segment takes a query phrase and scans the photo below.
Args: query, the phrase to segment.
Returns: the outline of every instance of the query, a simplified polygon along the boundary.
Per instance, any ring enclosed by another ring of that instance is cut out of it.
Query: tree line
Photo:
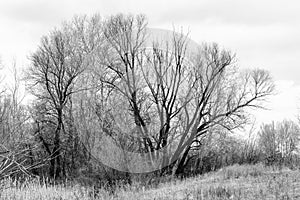
[[[217,169],[221,159],[223,164],[232,162],[257,162],[256,153],[258,145],[267,158],[271,150],[276,152],[281,147],[285,157],[290,154],[295,146],[296,139],[289,135],[276,136],[276,148],[272,146],[270,125],[264,125],[259,137],[260,146],[251,140],[240,140],[229,135],[233,130],[244,127],[249,121],[249,110],[263,108],[263,102],[275,91],[271,75],[266,70],[258,69],[239,70],[235,54],[213,43],[194,46],[188,35],[183,33],[169,32],[167,37],[152,36],[145,15],[129,15],[119,14],[101,19],[99,15],[90,16],[77,16],[43,37],[38,47],[30,57],[31,64],[25,71],[24,79],[28,90],[34,98],[30,103],[23,105],[17,95],[18,83],[12,90],[0,92],[0,131],[2,148],[14,153],[26,149],[21,160],[24,165],[31,166],[25,169],[36,175],[60,179],[89,173],[111,181],[118,176],[129,181],[131,175],[145,172],[154,173],[160,176],[167,174],[180,175],[190,170],[202,172]],[[277,132],[284,132],[286,127],[284,122]]]

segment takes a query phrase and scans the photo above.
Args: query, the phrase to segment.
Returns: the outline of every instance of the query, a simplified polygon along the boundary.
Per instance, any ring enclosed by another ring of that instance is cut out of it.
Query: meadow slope
[[[112,193],[102,189],[95,190],[93,187],[83,187],[78,184],[70,183],[64,186],[60,185],[51,185],[34,181],[28,181],[17,187],[15,182],[9,181],[3,183],[0,195],[0,199],[27,200],[36,200],[40,199],[51,200],[71,200],[75,199],[90,200],[94,199],[129,200],[137,199],[150,200],[193,199],[203,199],[207,200],[214,199],[276,199],[280,200],[287,199],[300,199],[300,170],[277,169],[267,168],[261,165],[242,165],[244,166],[235,165],[219,170],[219,171],[196,177],[183,180],[177,180],[165,183],[156,184],[146,188],[138,183],[135,183],[129,186],[121,186]]]

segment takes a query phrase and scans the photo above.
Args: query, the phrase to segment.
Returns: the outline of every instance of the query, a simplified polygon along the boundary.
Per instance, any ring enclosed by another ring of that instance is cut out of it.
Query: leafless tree
[[[10,78],[10,82],[6,82],[6,83],[3,87],[3,91],[0,96],[0,135],[1,139],[0,146],[0,179],[20,174],[31,175],[31,170],[34,170],[36,167],[41,166],[42,162],[37,162],[30,160],[35,147],[34,143],[35,142],[31,140],[29,116],[26,107],[23,103],[24,96],[22,94],[22,88],[20,88],[22,79],[20,72],[18,69],[16,61],[14,60],[11,67],[6,67],[6,78]]]
[[[95,35],[98,31],[95,22],[92,20],[97,20],[95,16],[89,20],[86,16],[81,17],[75,17],[73,21],[69,23],[65,23],[61,30],[52,31],[49,35],[42,38],[41,43],[37,51],[31,56],[32,64],[31,68],[28,71],[28,78],[30,81],[31,92],[36,96],[38,101],[43,101],[46,108],[46,113],[55,119],[54,123],[56,127],[53,136],[53,148],[51,149],[49,144],[42,138],[44,145],[51,155],[50,177],[60,177],[62,172],[61,145],[62,136],[65,132],[64,113],[68,105],[71,101],[72,95],[76,92],[87,89],[79,87],[76,83],[77,79],[89,65],[92,59],[91,54],[96,44]]]
[[[7,78],[10,77],[10,82],[3,85],[3,89],[0,95],[0,125],[1,129],[0,133],[2,139],[1,144],[12,150],[16,146],[20,143],[24,142],[28,136],[26,128],[26,125],[28,121],[28,113],[26,108],[23,104],[24,95],[22,95],[21,87],[20,89],[21,83],[21,75],[17,69],[16,61],[14,61],[11,67],[6,67],[6,72]]]
[[[201,144],[200,138],[210,130],[218,126],[231,130],[242,126],[247,120],[246,108],[262,108],[262,103],[273,91],[274,87],[271,77],[267,71],[257,69],[240,72],[235,68],[235,57],[231,52],[221,49],[215,44],[210,45],[204,44],[195,51],[189,51],[189,38],[182,34],[172,33],[166,41],[150,41],[151,47],[147,46],[149,44],[147,32],[147,22],[144,16],[132,16],[116,15],[106,21],[104,29],[107,44],[99,50],[99,66],[101,70],[99,77],[105,92],[106,111],[111,113],[111,130],[116,133],[122,131],[133,137],[138,138],[140,152],[154,152],[165,158],[162,165],[166,166],[175,162],[173,166],[173,173],[180,173],[186,161],[187,156],[191,148]],[[124,119],[129,119],[126,123],[127,127],[120,129],[117,124],[124,123]]]
[[[275,123],[267,124],[262,126],[259,135],[259,146],[265,156],[265,161],[269,164],[279,163],[280,164],[288,164],[287,162],[291,161],[293,154],[298,153],[299,138],[299,127],[296,123],[292,121],[284,120],[285,121],[279,122],[275,125]]]
[[[299,140],[300,132],[299,127],[296,123],[292,121],[285,120],[280,123],[277,124],[278,134],[278,144],[279,150],[281,153],[283,158],[284,157],[290,157],[293,152],[296,153],[298,149]]]
[[[259,145],[266,156],[271,158],[275,157],[277,150],[277,136],[276,129],[274,121],[272,124],[268,124],[262,125],[261,129],[259,133]]]

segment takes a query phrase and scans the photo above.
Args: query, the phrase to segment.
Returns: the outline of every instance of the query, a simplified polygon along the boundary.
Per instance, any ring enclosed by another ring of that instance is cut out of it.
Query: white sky
[[[183,27],[185,31],[190,31],[191,38],[198,43],[204,42],[217,42],[222,46],[236,53],[241,68],[259,67],[269,70],[272,74],[277,86],[277,96],[270,99],[268,106],[271,110],[255,112],[258,123],[294,118],[299,112],[298,108],[300,104],[300,69],[298,60],[300,56],[300,2],[296,0],[218,0],[186,0],[182,1],[174,0],[89,0],[0,0],[0,57],[7,67],[15,58],[19,66],[23,67],[29,64],[27,57],[36,49],[41,37],[46,34],[55,27],[59,27],[64,20],[69,20],[76,14],[93,14],[97,12],[103,16],[114,14],[119,12],[136,14],[143,13],[147,15],[149,22],[149,27],[168,29],[172,30],[174,25],[177,28]]]

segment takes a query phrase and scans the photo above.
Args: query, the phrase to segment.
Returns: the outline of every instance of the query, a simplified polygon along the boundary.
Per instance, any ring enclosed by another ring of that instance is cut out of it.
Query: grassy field
[[[60,185],[52,185],[31,180],[19,185],[15,182],[9,180],[2,184],[2,188],[0,194],[0,199],[27,200],[35,200],[42,199],[49,200],[76,199],[80,200],[101,199],[113,199],[126,200],[143,199],[148,200],[187,199],[197,199],[201,200],[220,199],[276,199],[281,200],[300,199],[300,171],[293,171],[286,169],[279,170],[277,169],[266,168],[261,165],[246,165],[240,166],[236,165],[222,169],[217,172],[207,174],[202,176],[169,182],[156,185],[146,189],[142,185],[135,183],[130,186],[120,186],[113,194],[103,189],[96,190],[91,187],[83,187],[78,184],[70,183],[64,186]]]

